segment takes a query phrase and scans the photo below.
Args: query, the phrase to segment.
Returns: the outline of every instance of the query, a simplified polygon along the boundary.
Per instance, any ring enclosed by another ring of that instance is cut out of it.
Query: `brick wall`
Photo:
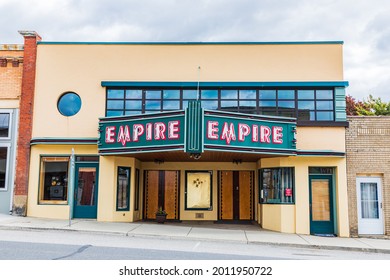
[[[37,49],[37,41],[42,39],[34,32],[24,31],[19,32],[24,36],[24,57],[22,81],[19,120],[19,133],[17,143],[17,154],[16,173],[14,193],[14,197],[13,214],[25,216],[27,212],[28,178],[29,170],[30,148],[30,144],[32,133],[32,125],[33,107],[35,84],[36,61]]]
[[[0,81],[1,85],[0,90],[0,99],[19,99],[21,92],[21,84],[23,68],[23,46],[19,45],[0,45]]]
[[[358,219],[357,206],[356,183],[356,177],[359,175],[373,175],[382,177],[382,190],[383,208],[385,228],[385,234],[390,236],[390,117],[384,116],[348,116],[349,127],[346,131],[347,177],[349,204],[349,210],[350,232],[351,236],[358,236]]]

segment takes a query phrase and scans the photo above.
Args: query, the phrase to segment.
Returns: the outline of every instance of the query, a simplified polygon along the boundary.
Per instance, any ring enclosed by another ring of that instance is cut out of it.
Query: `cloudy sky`
[[[0,0],[0,43],[23,43],[22,37],[18,34],[17,30],[35,30],[42,36],[44,41],[109,41],[130,42],[151,41],[155,42],[168,41],[204,42],[249,41],[344,41],[344,79],[350,83],[347,92],[354,97],[361,100],[370,94],[390,102],[390,25],[390,0],[384,0],[170,0]]]

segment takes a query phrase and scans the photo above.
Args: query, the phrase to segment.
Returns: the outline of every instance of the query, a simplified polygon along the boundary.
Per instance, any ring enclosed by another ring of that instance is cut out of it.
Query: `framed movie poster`
[[[185,209],[188,210],[212,210],[212,171],[186,171]]]

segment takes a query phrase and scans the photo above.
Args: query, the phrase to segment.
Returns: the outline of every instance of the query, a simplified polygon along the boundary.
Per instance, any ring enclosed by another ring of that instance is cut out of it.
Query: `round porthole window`
[[[73,92],[69,92],[65,93],[59,98],[57,106],[60,113],[65,116],[69,117],[74,115],[78,113],[80,111],[81,107],[81,99],[79,95]]]

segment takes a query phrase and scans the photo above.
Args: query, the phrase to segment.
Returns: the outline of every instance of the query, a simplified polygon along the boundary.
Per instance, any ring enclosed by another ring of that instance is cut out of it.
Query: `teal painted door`
[[[332,175],[309,175],[310,195],[310,234],[334,234],[334,221],[332,180]]]
[[[98,178],[98,163],[76,163],[75,168],[75,178],[74,205],[73,218],[89,218],[93,219],[97,217],[97,210]]]

